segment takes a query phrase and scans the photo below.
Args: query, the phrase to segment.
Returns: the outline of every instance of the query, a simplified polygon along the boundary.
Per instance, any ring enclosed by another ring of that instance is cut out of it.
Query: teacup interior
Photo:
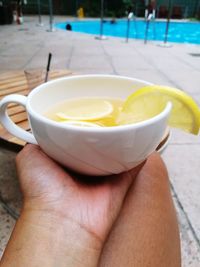
[[[33,110],[38,113],[42,114],[54,105],[62,101],[73,98],[88,97],[95,97],[118,98],[125,99],[132,93],[137,89],[150,84],[149,83],[141,80],[126,77],[107,75],[85,75],[83,76],[74,76],[65,78],[61,78],[41,85],[32,91],[29,97],[30,105]]]

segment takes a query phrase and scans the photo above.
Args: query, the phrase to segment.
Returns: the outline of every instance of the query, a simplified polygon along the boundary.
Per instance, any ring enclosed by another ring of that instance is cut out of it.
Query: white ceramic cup
[[[129,125],[110,127],[86,127],[67,125],[47,119],[43,114],[47,110],[56,103],[70,98],[91,97],[112,97],[125,99],[137,89],[150,84],[144,81],[132,78],[110,75],[84,75],[82,76],[74,76],[62,78],[45,83],[39,86],[30,93],[27,97],[15,94],[6,96],[0,103],[0,120],[4,127],[13,135],[29,143],[38,144],[47,155],[63,165],[79,173],[90,175],[108,175],[120,173],[131,169],[139,164],[146,159],[148,155],[154,151],[161,140],[166,129],[168,117],[171,109],[171,103],[168,103],[166,107],[161,113],[154,117],[145,121]],[[8,105],[14,102],[23,105],[27,111],[32,133],[27,132],[19,127],[11,121],[7,114],[6,110]]]

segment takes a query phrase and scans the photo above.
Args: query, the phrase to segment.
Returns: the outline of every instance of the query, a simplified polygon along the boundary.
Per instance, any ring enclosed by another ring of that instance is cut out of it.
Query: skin
[[[109,236],[108,240],[104,246],[99,266],[104,267],[116,266],[145,267],[181,267],[181,262],[180,241],[178,225],[175,210],[170,191],[170,186],[167,171],[162,160],[158,154],[154,153],[149,158],[138,174],[131,187],[124,202],[123,207],[115,223]]]
[[[65,170],[42,152],[38,146],[28,145],[18,154],[16,162],[21,188],[24,198],[24,203],[20,217],[17,222],[0,264],[1,267],[42,266],[49,267],[110,266],[135,266],[139,267],[152,266],[172,267],[180,266],[180,242],[176,216],[169,188],[168,176],[164,165],[158,154],[154,154],[144,163],[131,171],[118,175],[103,178],[83,177]]]

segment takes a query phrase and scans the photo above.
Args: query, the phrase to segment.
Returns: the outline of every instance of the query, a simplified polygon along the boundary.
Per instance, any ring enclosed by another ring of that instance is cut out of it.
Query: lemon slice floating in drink
[[[200,126],[200,110],[198,106],[192,98],[181,90],[165,86],[151,85],[142,88],[136,91],[128,97],[124,104],[122,108],[122,112],[118,119],[118,124],[127,124],[148,119],[155,116],[161,112],[166,106],[167,102],[171,102],[173,106],[172,109],[169,120],[169,125],[173,127],[178,128],[193,134],[198,134]]]
[[[103,118],[109,115],[113,112],[113,107],[111,103],[100,98],[82,98],[78,99],[73,99],[66,101],[65,111],[56,113],[57,116],[61,119],[67,120],[84,121],[95,121]]]
[[[103,126],[98,123],[83,121],[67,120],[69,121],[63,121],[61,122],[67,125],[77,126],[86,127],[101,127]]]

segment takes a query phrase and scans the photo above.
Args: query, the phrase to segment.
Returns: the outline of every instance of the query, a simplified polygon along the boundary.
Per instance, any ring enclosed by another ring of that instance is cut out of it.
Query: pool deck
[[[111,37],[106,40],[98,40],[93,37],[95,36],[60,30],[49,32],[48,17],[42,16],[44,27],[37,26],[38,17],[24,17],[24,25],[8,25],[0,26],[0,74],[10,70],[21,70],[31,68],[45,68],[49,51],[53,54],[51,69],[69,69],[78,74],[102,73],[107,74],[123,75],[137,78],[147,80],[153,83],[173,86],[182,89],[191,95],[200,104],[200,45],[178,44],[173,43],[171,47],[163,47],[161,42],[149,42],[145,45],[142,40],[138,40],[130,39],[127,44],[124,39]],[[200,171],[199,167],[200,161],[200,138],[173,129],[169,147],[163,152],[163,157],[166,163],[170,176],[172,193],[179,218],[181,235],[183,267],[196,267],[200,266]],[[1,170],[0,177],[0,253],[1,255],[15,223],[16,214],[19,212],[21,204],[21,196],[19,191],[19,187],[16,181],[14,161],[15,154],[2,149],[0,152],[0,166]],[[66,17],[54,17],[55,22],[67,21]]]

